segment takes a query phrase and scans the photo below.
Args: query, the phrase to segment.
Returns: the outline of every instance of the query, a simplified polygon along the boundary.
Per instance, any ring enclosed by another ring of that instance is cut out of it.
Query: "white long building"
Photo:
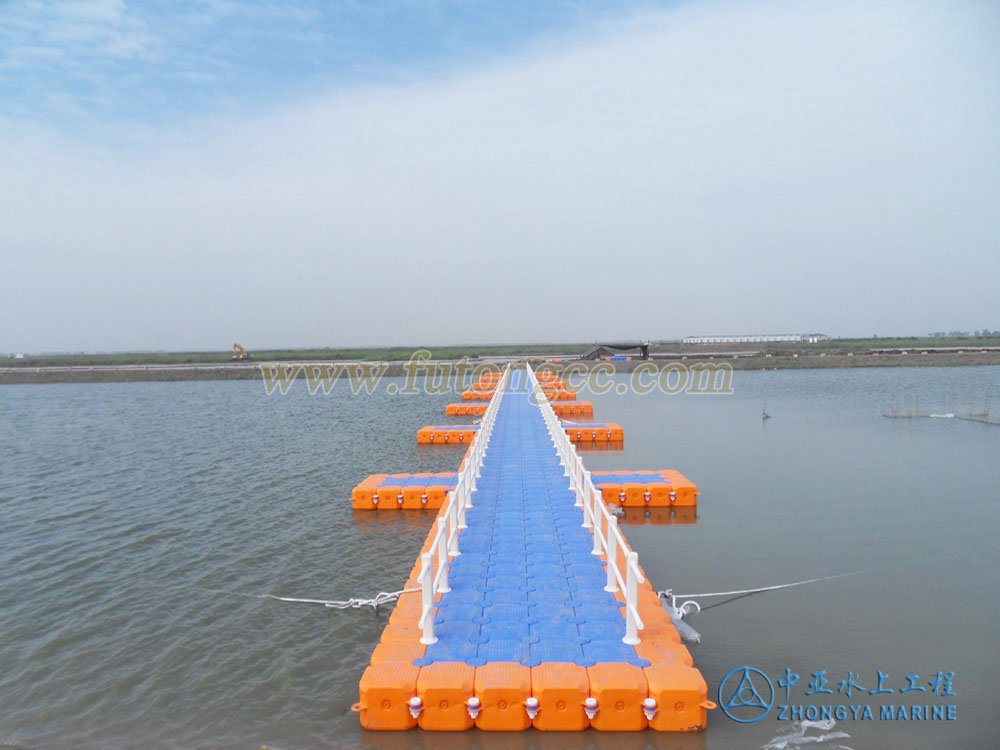
[[[682,339],[682,344],[710,344],[733,343],[761,343],[780,342],[803,343],[816,343],[830,340],[830,336],[819,333],[808,333],[806,334],[766,334],[707,336],[687,336]]]

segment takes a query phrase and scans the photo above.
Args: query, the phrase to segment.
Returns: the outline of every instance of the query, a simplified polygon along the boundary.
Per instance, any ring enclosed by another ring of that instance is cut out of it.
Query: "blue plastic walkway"
[[[622,662],[644,667],[650,662],[638,658],[633,647],[623,643],[625,623],[620,604],[611,593],[605,591],[606,573],[602,561],[591,553],[593,542],[590,532],[581,526],[583,517],[538,408],[526,392],[524,371],[514,371],[498,410],[491,439],[467,516],[467,527],[459,536],[460,555],[453,560],[449,574],[450,593],[443,593],[434,623],[437,642],[428,646],[425,656],[414,661],[419,667],[438,662],[464,662],[477,667],[492,662],[518,662],[530,667],[546,662],[569,662],[588,667],[598,662]]]

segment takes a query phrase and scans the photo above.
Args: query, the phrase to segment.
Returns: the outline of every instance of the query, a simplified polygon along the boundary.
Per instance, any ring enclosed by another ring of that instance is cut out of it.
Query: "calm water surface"
[[[371,472],[454,470],[460,449],[416,447],[414,433],[423,424],[440,423],[449,395],[355,396],[339,385],[330,395],[310,396],[301,382],[286,395],[267,396],[259,382],[5,386],[0,394],[0,747],[281,748],[759,748],[789,726],[773,714],[745,726],[712,711],[707,732],[696,736],[610,735],[363,733],[349,707],[357,698],[357,683],[389,614],[288,604],[213,591],[339,599],[401,588],[430,524],[430,513],[353,513],[349,489]],[[701,485],[697,522],[631,523],[625,529],[655,587],[694,593],[748,588],[860,570],[860,575],[730,601],[690,618],[704,640],[692,650],[713,696],[726,672],[750,664],[777,680],[788,669],[801,676],[790,697],[791,704],[873,704],[941,704],[957,705],[956,722],[840,721],[834,730],[849,734],[816,747],[992,748],[1000,709],[997,591],[1000,586],[1000,427],[947,419],[889,420],[880,415],[887,400],[918,397],[927,409],[943,411],[1000,392],[1000,367],[736,372],[734,396],[593,395],[597,419],[617,421],[626,429],[625,451],[584,453],[590,469],[678,469]],[[954,671],[953,698],[899,696],[907,675],[918,674],[923,685],[938,671]],[[833,695],[804,695],[813,672],[825,669]],[[866,690],[850,699],[836,691],[850,671]],[[880,670],[896,694],[870,696]]]

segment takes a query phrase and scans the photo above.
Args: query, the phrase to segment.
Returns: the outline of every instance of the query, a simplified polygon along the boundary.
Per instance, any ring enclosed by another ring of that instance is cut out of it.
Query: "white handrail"
[[[433,540],[428,550],[421,555],[421,569],[417,579],[421,586],[422,609],[418,625],[422,630],[421,643],[427,645],[435,643],[437,639],[434,633],[434,601],[438,593],[449,593],[448,575],[451,559],[461,554],[458,543],[461,530],[466,528],[466,511],[473,506],[471,501],[489,442],[503,393],[509,378],[510,368],[508,364],[480,423],[479,430],[471,445],[464,465],[458,476],[455,488],[448,493],[445,503],[438,515]]]
[[[631,645],[641,643],[637,632],[645,628],[638,610],[638,584],[645,581],[638,563],[638,554],[628,548],[624,537],[618,527],[617,518],[610,513],[574,445],[569,439],[530,366],[526,365],[527,372],[554,445],[570,480],[570,487],[576,495],[576,507],[582,507],[584,528],[592,529],[594,540],[592,554],[605,556],[607,563],[607,582],[604,590],[611,592],[623,590],[625,595],[626,634],[622,641]],[[624,572],[618,564],[618,549],[626,550]]]

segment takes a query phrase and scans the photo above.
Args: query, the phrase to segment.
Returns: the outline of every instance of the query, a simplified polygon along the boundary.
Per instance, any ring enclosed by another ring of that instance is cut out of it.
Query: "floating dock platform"
[[[592,423],[566,422],[563,429],[571,442],[612,443],[621,448],[624,436],[622,427],[615,423]],[[421,428],[417,433],[417,443],[422,444],[455,444],[470,443],[479,429],[479,425],[434,425]]]
[[[417,434],[417,443],[422,444],[468,444],[472,442],[479,429],[479,425],[441,425],[437,426],[427,426],[420,429]]]
[[[390,509],[396,508],[410,510],[425,508],[436,509],[443,505],[449,492],[456,486],[458,474],[452,473],[442,474],[377,474],[368,477],[352,491],[352,504],[355,509],[363,510]]]
[[[604,502],[625,507],[693,507],[697,505],[697,486],[677,471],[669,470],[655,471],[613,472],[592,471],[592,481],[602,494]]]
[[[553,401],[552,407],[556,415],[561,418],[578,417],[593,417],[593,402],[585,401],[580,402],[574,401]],[[487,403],[472,401],[467,402],[448,404],[445,411],[448,416],[482,416],[488,407]]]
[[[577,391],[572,389],[567,389],[561,386],[557,387],[545,388],[540,391],[549,401],[575,401],[577,397]],[[473,400],[488,401],[492,399],[494,394],[494,390],[467,390],[462,393],[462,400],[465,401]]]
[[[629,508],[666,508],[697,507],[697,486],[678,472],[670,470],[656,471],[613,472],[597,471],[591,473],[592,481],[606,504]],[[421,474],[378,474],[368,477],[352,491],[353,508],[367,510],[400,508],[405,509],[440,508],[448,492],[455,487],[458,477],[455,473]]]
[[[617,524],[594,480],[556,416],[532,370],[507,370],[501,379],[479,381],[496,387],[478,430],[474,430],[458,475],[374,475],[358,486],[373,507],[428,507],[432,488],[441,502],[436,518],[360,684],[359,714],[362,726],[371,730],[519,730],[568,731],[592,728],[602,731],[698,731],[706,725],[707,687]],[[662,472],[645,483],[632,481],[636,472],[612,476],[606,487],[656,486],[667,481]]]

